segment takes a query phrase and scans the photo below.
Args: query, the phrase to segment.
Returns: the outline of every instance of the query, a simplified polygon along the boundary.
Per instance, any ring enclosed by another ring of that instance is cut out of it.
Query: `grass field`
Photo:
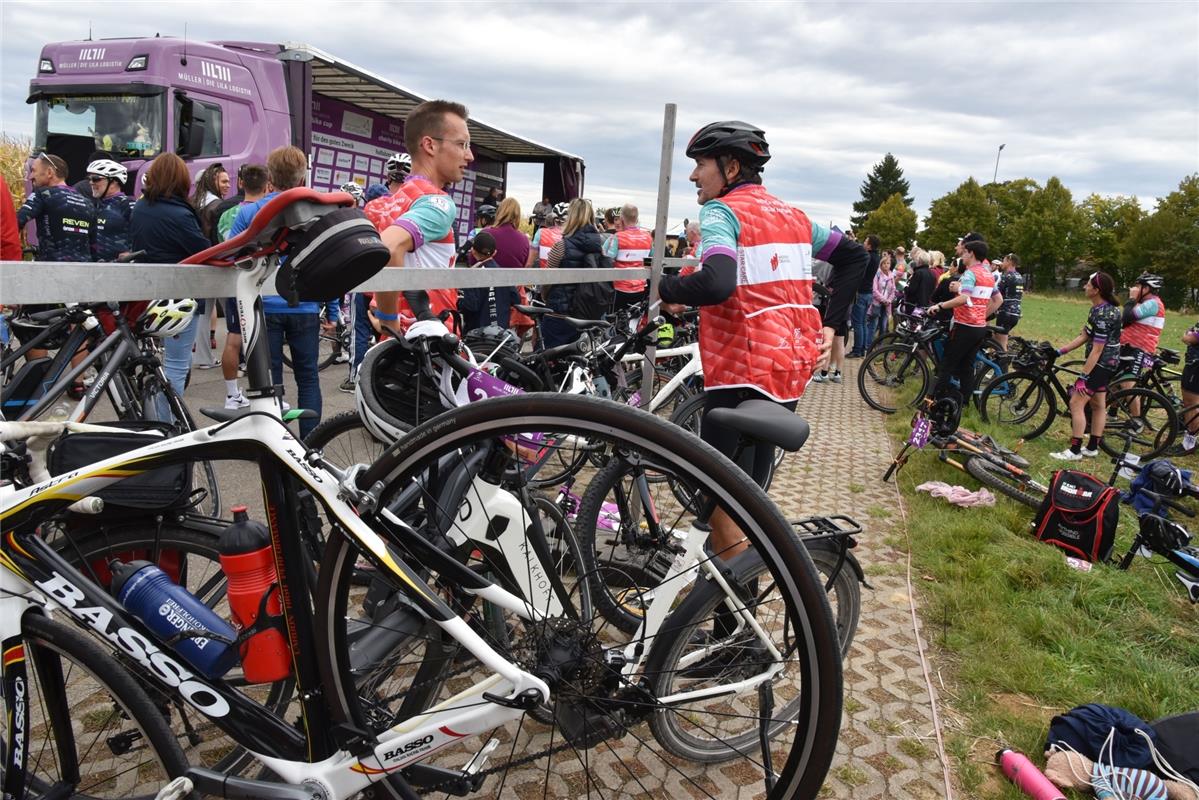
[[[1163,559],[1138,559],[1128,573],[1099,565],[1086,574],[1067,567],[1058,549],[1033,541],[1029,528],[1034,511],[1000,496],[995,508],[959,509],[914,490],[922,481],[937,480],[978,488],[973,478],[939,461],[933,452],[917,454],[897,478],[908,504],[908,524],[915,568],[920,576],[925,634],[935,649],[943,696],[951,709],[948,742],[966,798],[1025,798],[992,767],[996,749],[1011,746],[1040,762],[1049,718],[1074,706],[1092,701],[1124,707],[1148,720],[1199,708],[1199,607],[1190,605]],[[1077,334],[1089,309],[1086,299],[1027,297],[1017,334],[1061,345]],[[1048,434],[1023,446],[1020,453],[1032,462],[1034,472],[1044,483],[1059,465],[1047,456],[1068,440],[1068,421],[1060,419]],[[1194,320],[1170,315],[1161,341],[1164,346],[1180,348],[1179,336]],[[1115,553],[1124,553],[1135,529],[1135,515],[1124,505]],[[1073,464],[1106,480],[1112,469],[1110,460],[1096,459]],[[910,414],[897,413],[888,424],[896,443],[909,432]],[[963,419],[964,427],[987,430],[972,410]],[[988,430],[1003,444],[1013,445],[1000,427]],[[1199,469],[1199,459],[1191,457],[1181,465]]]

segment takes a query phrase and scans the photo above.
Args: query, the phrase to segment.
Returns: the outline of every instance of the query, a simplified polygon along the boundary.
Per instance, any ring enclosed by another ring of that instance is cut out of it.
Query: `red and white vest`
[[[617,268],[644,268],[644,259],[651,255],[653,240],[650,231],[638,227],[618,231],[615,235],[617,244],[617,254],[613,264]],[[614,289],[619,292],[632,293],[644,292],[647,283],[644,278],[634,280],[617,280],[613,282]]]
[[[548,260],[550,252],[555,244],[562,239],[562,227],[554,227],[552,228],[540,228],[538,235],[538,267],[543,268],[548,268]]]
[[[1131,345],[1148,354],[1155,354],[1165,322],[1165,313],[1164,304],[1158,296],[1151,298],[1144,298],[1141,302],[1148,299],[1156,299],[1158,308],[1156,315],[1135,321],[1126,325],[1122,329],[1120,340],[1121,344]]]
[[[821,330],[820,316],[812,304],[812,225],[803,212],[781,201],[757,185],[743,185],[720,199],[731,209],[741,226],[737,248],[737,285],[732,295],[721,304],[700,307],[700,347],[706,388],[752,387],[783,403],[801,397],[819,356],[816,340]]]
[[[400,219],[418,198],[428,195],[440,195],[448,197],[446,193],[422,177],[412,176],[392,195],[379,198],[366,204],[363,212],[380,233]],[[426,241],[405,256],[404,267],[429,268],[452,268],[456,259],[456,253],[454,236],[452,228],[444,237],[435,242]],[[426,292],[430,300],[430,309],[435,315],[446,309],[457,310],[457,289],[431,289]]]
[[[995,290],[995,278],[986,266],[982,264],[977,264],[969,268],[969,272],[973,275],[975,283],[972,289],[963,289],[959,292],[967,298],[967,302],[963,305],[952,308],[954,324],[985,328],[988,304]]]

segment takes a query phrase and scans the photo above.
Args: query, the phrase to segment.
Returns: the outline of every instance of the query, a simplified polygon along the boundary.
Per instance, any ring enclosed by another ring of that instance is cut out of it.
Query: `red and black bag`
[[[1073,470],[1058,470],[1053,475],[1048,493],[1033,522],[1034,534],[1038,540],[1055,545],[1070,555],[1092,561],[1106,561],[1114,544],[1119,512],[1119,491],[1091,475]]]

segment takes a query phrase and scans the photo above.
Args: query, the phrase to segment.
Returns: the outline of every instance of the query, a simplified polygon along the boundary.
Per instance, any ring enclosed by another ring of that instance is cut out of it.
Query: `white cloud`
[[[480,119],[586,158],[588,195],[601,207],[632,199],[651,220],[657,193],[663,104],[679,103],[670,217],[675,224],[696,211],[682,152],[689,133],[711,119],[738,117],[765,127],[775,156],[766,173],[767,184],[818,219],[844,224],[865,174],[887,151],[896,155],[910,182],[918,212],[969,176],[990,181],[998,145],[1005,143],[998,177],[1059,178],[1080,197],[1091,191],[1147,198],[1167,194],[1188,173],[1199,170],[1199,4],[1191,2],[1046,4],[1037,2],[812,4],[749,2],[677,4],[361,3],[204,3],[88,3],[4,0],[0,5],[4,48],[0,60],[0,124],[7,132],[31,132],[32,112],[23,102],[40,45],[49,38],[83,38],[90,18],[97,36],[182,35],[185,20],[193,39],[304,40],[424,94],[462,99]],[[509,191],[531,207],[541,190],[526,173]],[[50,29],[43,23],[50,8],[57,23]]]

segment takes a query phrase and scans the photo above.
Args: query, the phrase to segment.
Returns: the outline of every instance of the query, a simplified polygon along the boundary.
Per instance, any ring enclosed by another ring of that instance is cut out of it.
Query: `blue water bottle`
[[[137,560],[127,563],[113,561],[110,567],[113,575],[112,590],[120,602],[166,642],[183,633],[190,634],[173,642],[173,649],[204,676],[215,679],[222,676],[238,662],[238,650],[227,643],[237,638],[236,630],[186,589],[174,583],[164,571],[148,561]],[[208,632],[222,638],[207,638],[194,632]]]

